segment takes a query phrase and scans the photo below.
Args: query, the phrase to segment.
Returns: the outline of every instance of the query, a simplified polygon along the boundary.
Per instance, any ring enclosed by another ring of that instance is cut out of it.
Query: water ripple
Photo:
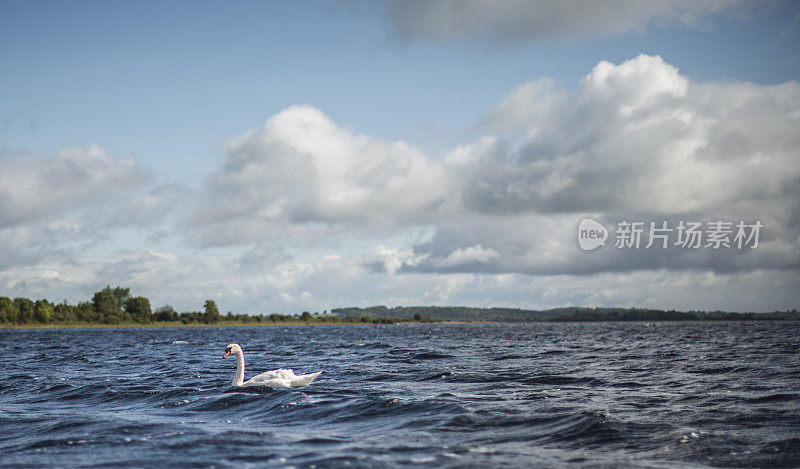
[[[682,323],[516,324],[118,329],[0,330],[0,467],[62,466],[164,466],[197,467],[246,465],[347,467],[422,466],[463,467],[581,465],[667,467],[704,466],[797,466],[800,456],[800,323],[734,323]],[[299,389],[230,388],[234,362],[219,355],[229,342],[243,344],[248,373],[289,366],[298,372],[325,371],[310,387]]]

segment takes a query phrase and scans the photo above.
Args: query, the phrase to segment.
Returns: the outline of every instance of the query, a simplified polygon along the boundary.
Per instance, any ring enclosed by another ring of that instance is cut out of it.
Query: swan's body
[[[242,349],[238,344],[231,344],[227,346],[223,358],[230,354],[234,354],[237,359],[237,369],[232,385],[238,387],[248,387],[252,386],[269,387],[304,387],[309,385],[321,372],[297,375],[290,369],[280,369],[268,371],[257,375],[253,377],[248,381],[244,381],[244,361]]]

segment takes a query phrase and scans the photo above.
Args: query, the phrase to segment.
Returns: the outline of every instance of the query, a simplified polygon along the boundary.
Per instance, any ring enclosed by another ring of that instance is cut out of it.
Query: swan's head
[[[242,353],[242,349],[239,345],[234,343],[235,344],[229,344],[226,348],[224,353],[223,358],[228,356],[228,355],[232,353],[235,354],[240,354]]]

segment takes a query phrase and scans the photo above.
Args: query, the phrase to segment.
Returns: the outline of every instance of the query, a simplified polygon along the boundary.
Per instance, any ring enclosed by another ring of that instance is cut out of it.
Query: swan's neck
[[[236,353],[237,364],[237,368],[235,376],[233,380],[233,386],[241,386],[243,382],[244,374],[244,359],[242,353]]]

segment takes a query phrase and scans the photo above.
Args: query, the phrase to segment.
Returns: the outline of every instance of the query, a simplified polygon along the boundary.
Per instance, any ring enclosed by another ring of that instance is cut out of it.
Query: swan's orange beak
[[[230,351],[226,350],[223,356],[223,358],[227,357],[230,353]]]

